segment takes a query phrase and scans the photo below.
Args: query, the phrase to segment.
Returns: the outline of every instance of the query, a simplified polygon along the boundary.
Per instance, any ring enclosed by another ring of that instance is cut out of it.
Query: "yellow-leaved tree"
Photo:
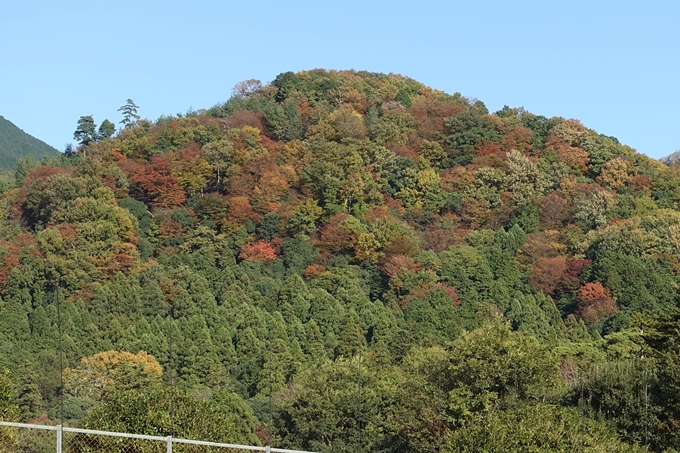
[[[96,400],[104,399],[107,393],[113,390],[142,388],[161,381],[162,369],[155,357],[144,351],[133,354],[129,352],[111,350],[98,353],[91,356],[82,358],[79,366],[74,368],[65,368],[64,373],[64,387],[67,395],[80,398],[90,398]]]

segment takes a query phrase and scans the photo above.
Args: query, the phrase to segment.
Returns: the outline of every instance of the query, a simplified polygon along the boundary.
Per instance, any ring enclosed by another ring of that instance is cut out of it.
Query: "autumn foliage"
[[[544,258],[537,262],[533,269],[529,280],[532,286],[538,291],[548,294],[552,294],[556,289],[566,269],[566,260],[562,257],[555,257],[553,258]]]
[[[246,244],[240,249],[239,258],[245,261],[258,261],[267,262],[272,261],[277,258],[276,250],[269,243],[262,241],[259,241]]]
[[[236,86],[233,97],[210,108],[151,121],[138,118],[111,136],[94,138],[70,154],[38,162],[23,161],[14,174],[0,175],[0,338],[3,346],[0,392],[14,399],[24,420],[41,417],[54,426],[60,398],[83,426],[119,395],[149,398],[168,381],[189,398],[222,405],[208,415],[230,414],[249,425],[241,431],[249,441],[275,439],[281,446],[316,451],[382,450],[431,452],[440,437],[448,447],[480,451],[506,451],[507,445],[488,445],[497,438],[528,447],[544,431],[545,412],[556,420],[559,448],[574,449],[562,439],[583,427],[610,430],[589,433],[587,439],[613,438],[620,413],[636,421],[620,429],[631,444],[640,444],[640,404],[627,396],[639,395],[641,371],[613,384],[622,398],[608,398],[596,387],[584,399],[572,384],[579,375],[583,387],[610,384],[587,376],[589,369],[632,369],[640,364],[638,323],[680,306],[680,166],[665,166],[572,119],[550,118],[507,106],[493,113],[480,100],[439,91],[398,74],[318,70],[282,73],[268,85],[252,79]],[[654,443],[671,432],[680,410],[666,417],[655,386],[679,375],[677,366],[662,379],[658,369],[649,373],[649,425]],[[356,428],[357,372],[361,372],[362,446],[355,443]],[[59,332],[68,364],[61,387],[56,349]],[[580,407],[614,402],[625,408]],[[3,392],[4,379],[16,379],[9,388]],[[663,448],[677,448],[679,435]],[[167,421],[163,404],[156,416]]]
[[[181,205],[186,199],[186,195],[184,191],[178,184],[178,180],[176,176],[172,174],[172,169],[169,159],[154,154],[147,163],[143,163],[132,161],[130,159],[120,162],[121,169],[126,172],[129,179],[139,185],[150,203],[162,207],[173,207]]]
[[[584,284],[579,290],[578,295],[577,309],[576,312],[587,324],[591,324],[600,319],[609,316],[618,310],[618,306],[612,297],[611,293],[598,282]]]

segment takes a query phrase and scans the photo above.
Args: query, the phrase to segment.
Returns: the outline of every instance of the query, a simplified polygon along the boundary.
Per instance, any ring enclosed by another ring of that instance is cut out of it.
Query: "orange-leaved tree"
[[[240,249],[239,258],[245,261],[256,261],[269,262],[275,260],[277,256],[275,249],[267,242],[260,240],[261,241],[247,243]]]
[[[599,282],[590,282],[583,285],[579,290],[576,314],[580,316],[586,324],[591,324],[598,320],[608,316],[617,311],[618,307],[610,292]]]

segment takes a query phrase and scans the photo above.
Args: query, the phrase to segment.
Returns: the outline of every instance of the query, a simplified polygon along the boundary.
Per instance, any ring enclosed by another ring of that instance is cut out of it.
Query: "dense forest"
[[[58,155],[58,151],[54,148],[28,134],[0,115],[0,171],[13,169],[18,161],[23,158],[33,157],[38,160],[44,157],[53,157]]]
[[[238,84],[228,100],[209,109],[149,121],[141,118],[132,99],[122,108],[121,129],[81,116],[74,135],[79,145],[63,155],[36,161],[22,160],[0,196],[0,355],[0,414],[6,419],[82,427],[329,452],[445,452],[506,451],[673,452],[680,444],[680,169],[651,159],[573,119],[548,118],[509,106],[491,114],[481,101],[438,91],[406,77],[365,72],[315,70],[280,74],[268,85],[252,79]],[[42,452],[45,447],[3,431],[0,438],[8,450]]]

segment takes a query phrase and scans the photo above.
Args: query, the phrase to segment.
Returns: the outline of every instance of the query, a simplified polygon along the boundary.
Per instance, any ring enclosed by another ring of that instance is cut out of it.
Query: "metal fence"
[[[297,450],[283,449],[279,448],[231,444],[176,438],[169,436],[165,437],[71,428],[60,425],[53,426],[4,422],[0,422],[0,452],[15,453],[171,453],[235,453],[245,450],[278,453],[313,453]]]

